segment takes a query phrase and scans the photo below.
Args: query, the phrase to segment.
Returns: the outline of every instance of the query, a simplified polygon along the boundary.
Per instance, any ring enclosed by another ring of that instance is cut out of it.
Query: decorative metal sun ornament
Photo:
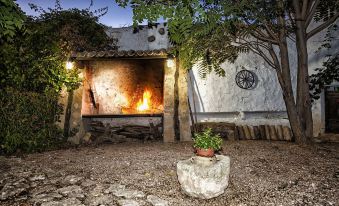
[[[242,70],[238,72],[235,78],[236,82],[236,83],[240,88],[245,89],[249,89],[253,87],[255,82],[255,78],[253,72],[252,72],[248,70]]]

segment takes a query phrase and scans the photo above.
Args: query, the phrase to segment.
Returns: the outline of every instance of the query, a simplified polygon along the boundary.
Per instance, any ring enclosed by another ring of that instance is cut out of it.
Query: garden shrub
[[[61,130],[56,126],[55,122],[59,120],[59,116],[61,113],[61,107],[57,102],[58,94],[53,92],[43,94],[34,92],[26,92],[18,91],[12,88],[7,88],[5,89],[0,89],[0,150],[4,153],[13,153],[18,151],[27,152],[38,152],[55,146],[62,141]]]

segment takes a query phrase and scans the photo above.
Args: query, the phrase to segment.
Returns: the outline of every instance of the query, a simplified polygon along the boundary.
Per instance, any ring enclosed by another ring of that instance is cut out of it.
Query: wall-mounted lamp
[[[169,58],[166,60],[167,66],[167,67],[171,67],[169,68],[175,67],[175,60],[173,58]]]
[[[72,70],[74,67],[74,63],[75,57],[71,56],[69,58],[68,56],[67,62],[66,60],[65,66],[67,70]]]
[[[74,67],[74,63],[71,61],[67,61],[65,67],[66,65],[66,69],[69,70],[73,69]]]

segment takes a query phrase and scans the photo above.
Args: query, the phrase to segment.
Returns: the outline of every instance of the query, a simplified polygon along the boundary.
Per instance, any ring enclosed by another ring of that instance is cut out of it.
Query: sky
[[[100,18],[99,22],[108,26],[117,27],[129,26],[132,25],[132,10],[130,7],[126,8],[122,8],[118,6],[115,0],[95,0],[91,10],[93,11],[96,9],[102,8],[108,6],[108,13]],[[18,0],[16,1],[24,12],[29,15],[39,15],[35,11],[31,10],[28,4],[32,3],[42,7],[43,9],[47,9],[48,7],[53,8],[55,4],[55,0]],[[60,0],[62,8],[66,9],[71,8],[76,8],[83,9],[88,8],[90,4],[90,0]]]

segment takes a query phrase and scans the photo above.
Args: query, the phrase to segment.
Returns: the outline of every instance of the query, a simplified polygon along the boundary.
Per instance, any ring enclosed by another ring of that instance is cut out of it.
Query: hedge
[[[61,131],[55,124],[59,119],[61,112],[61,106],[57,104],[58,95],[57,93],[43,94],[32,92],[23,92],[10,88],[3,89],[0,89],[0,153],[5,153],[7,154],[21,151],[24,152],[37,152],[54,147],[62,141]]]

